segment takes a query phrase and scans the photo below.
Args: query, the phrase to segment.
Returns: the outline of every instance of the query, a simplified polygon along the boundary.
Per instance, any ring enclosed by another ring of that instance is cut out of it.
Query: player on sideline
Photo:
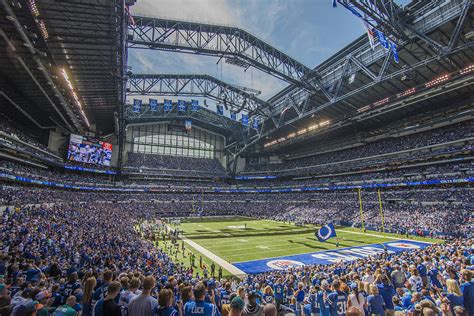
[[[194,289],[194,293],[195,301],[190,301],[184,305],[184,316],[213,316],[217,315],[217,310],[216,306],[212,303],[207,303],[204,301],[206,292],[206,288],[202,282],[199,282]],[[214,295],[212,290],[211,302],[215,301]]]

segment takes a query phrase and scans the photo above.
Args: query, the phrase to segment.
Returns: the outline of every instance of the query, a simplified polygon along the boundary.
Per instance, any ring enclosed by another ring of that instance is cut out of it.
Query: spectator
[[[216,306],[212,303],[207,303],[204,301],[206,292],[206,286],[201,282],[195,286],[194,291],[194,295],[195,301],[191,301],[187,303],[184,307],[184,316],[198,316],[202,315],[207,316],[213,316],[217,314]],[[231,303],[231,308],[230,315],[233,315],[233,306]],[[214,302],[214,297],[212,297],[210,302]]]
[[[54,313],[54,316],[76,316],[77,314],[76,309],[75,311],[74,307],[76,304],[76,297],[71,295],[72,296],[67,297],[65,304],[57,308]]]
[[[370,285],[370,294],[367,299],[368,309],[369,314],[372,315],[383,316],[384,314],[384,309],[385,309],[383,297],[379,294],[378,287],[375,285]]]
[[[242,312],[242,315],[247,316],[263,316],[264,314],[264,310],[263,306],[258,304],[257,301],[257,296],[255,292],[254,291],[250,291],[247,295],[247,302]]]
[[[156,299],[151,296],[151,292],[154,287],[156,282],[154,276],[147,276],[143,281],[143,290],[141,294],[133,298],[130,302],[128,308],[128,312],[130,316],[153,316],[155,311],[158,307],[158,303]]]

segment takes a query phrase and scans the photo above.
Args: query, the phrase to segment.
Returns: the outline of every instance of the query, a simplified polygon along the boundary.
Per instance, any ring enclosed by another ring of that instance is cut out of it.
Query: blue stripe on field
[[[395,240],[381,244],[375,244],[337,249],[297,255],[284,256],[278,258],[262,259],[243,262],[233,263],[234,266],[248,274],[254,274],[261,273],[273,270],[283,270],[298,266],[319,264],[324,265],[342,261],[352,261],[380,253],[384,253],[384,247],[390,253],[396,253],[410,250],[421,249],[430,246],[431,243],[408,240]]]

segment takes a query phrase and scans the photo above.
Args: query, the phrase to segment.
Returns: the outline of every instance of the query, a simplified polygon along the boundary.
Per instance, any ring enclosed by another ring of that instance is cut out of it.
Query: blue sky
[[[165,18],[230,25],[243,28],[306,65],[313,68],[364,33],[362,23],[347,10],[341,7],[334,9],[330,0],[140,0],[132,8],[132,14]],[[250,67],[245,73],[241,68],[224,63],[216,64],[218,58],[184,54],[145,50],[130,49],[129,54],[129,63],[134,73],[199,73],[208,74],[227,82],[261,90],[263,99],[267,99],[285,87],[287,83]]]

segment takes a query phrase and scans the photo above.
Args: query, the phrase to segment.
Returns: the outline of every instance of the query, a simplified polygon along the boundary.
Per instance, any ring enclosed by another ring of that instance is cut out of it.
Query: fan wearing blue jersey
[[[334,280],[332,284],[333,292],[332,292],[328,295],[327,296],[327,302],[329,303],[331,316],[345,316],[347,308],[347,305],[348,297],[346,293],[340,290],[340,283],[338,280]]]
[[[221,291],[220,295],[221,303],[222,305],[226,304],[230,304],[230,294],[232,293],[231,288],[231,283],[227,282],[226,281],[224,288],[225,289]]]
[[[330,313],[330,306],[327,300],[328,295],[332,292],[329,288],[329,284],[327,280],[322,280],[321,285],[322,290],[318,292],[317,296],[317,300],[320,310],[320,315],[323,316],[331,316]]]
[[[280,278],[279,280],[277,280],[273,288],[274,296],[277,309],[278,311],[280,308],[281,304],[283,304],[284,296],[284,287]]]
[[[270,304],[274,303],[274,293],[271,287],[270,286],[266,286],[264,290],[263,296],[263,300],[264,304]]]
[[[297,309],[300,310],[302,305],[304,304],[305,294],[304,290],[303,289],[304,284],[301,281],[298,285],[297,291],[294,293],[294,297],[296,300]]]
[[[156,313],[157,316],[181,316],[182,314],[182,304],[183,303],[179,302],[176,303],[177,308],[176,310],[173,306],[173,301],[174,294],[172,290],[168,289],[163,289],[159,292],[158,299],[159,307]]]
[[[69,277],[68,282],[65,284],[63,292],[64,292],[64,297],[68,297],[75,294],[76,291],[81,288],[80,282],[79,281],[77,272],[73,272]]]
[[[320,312],[319,302],[318,301],[317,297],[318,293],[320,290],[318,286],[314,286],[316,287],[311,287],[310,293],[308,299],[308,301],[311,307],[311,315],[314,316],[319,316]]]
[[[464,270],[461,270],[461,275],[463,283],[461,285],[461,290],[463,295],[464,301],[464,306],[469,316],[470,315],[474,315],[474,281],[472,280],[473,276],[474,276],[472,271],[466,269],[462,269]]]
[[[106,270],[103,275],[103,279],[104,283],[99,287],[96,289],[94,293],[92,298],[94,303],[100,300],[100,299],[104,299],[107,296],[109,283],[113,280],[113,272],[109,270]]]
[[[206,286],[200,281],[195,287],[193,292],[194,292],[195,301],[191,301],[187,303],[184,308],[184,316],[213,316],[217,315],[217,310],[216,306],[212,303],[207,303],[204,301],[206,292]],[[214,296],[212,296],[211,301],[214,301]]]
[[[376,285],[372,284],[371,286],[370,284],[370,294],[367,299],[368,309],[370,315],[383,316],[385,307],[383,298],[379,293],[378,287]],[[417,294],[419,293],[414,293]]]

